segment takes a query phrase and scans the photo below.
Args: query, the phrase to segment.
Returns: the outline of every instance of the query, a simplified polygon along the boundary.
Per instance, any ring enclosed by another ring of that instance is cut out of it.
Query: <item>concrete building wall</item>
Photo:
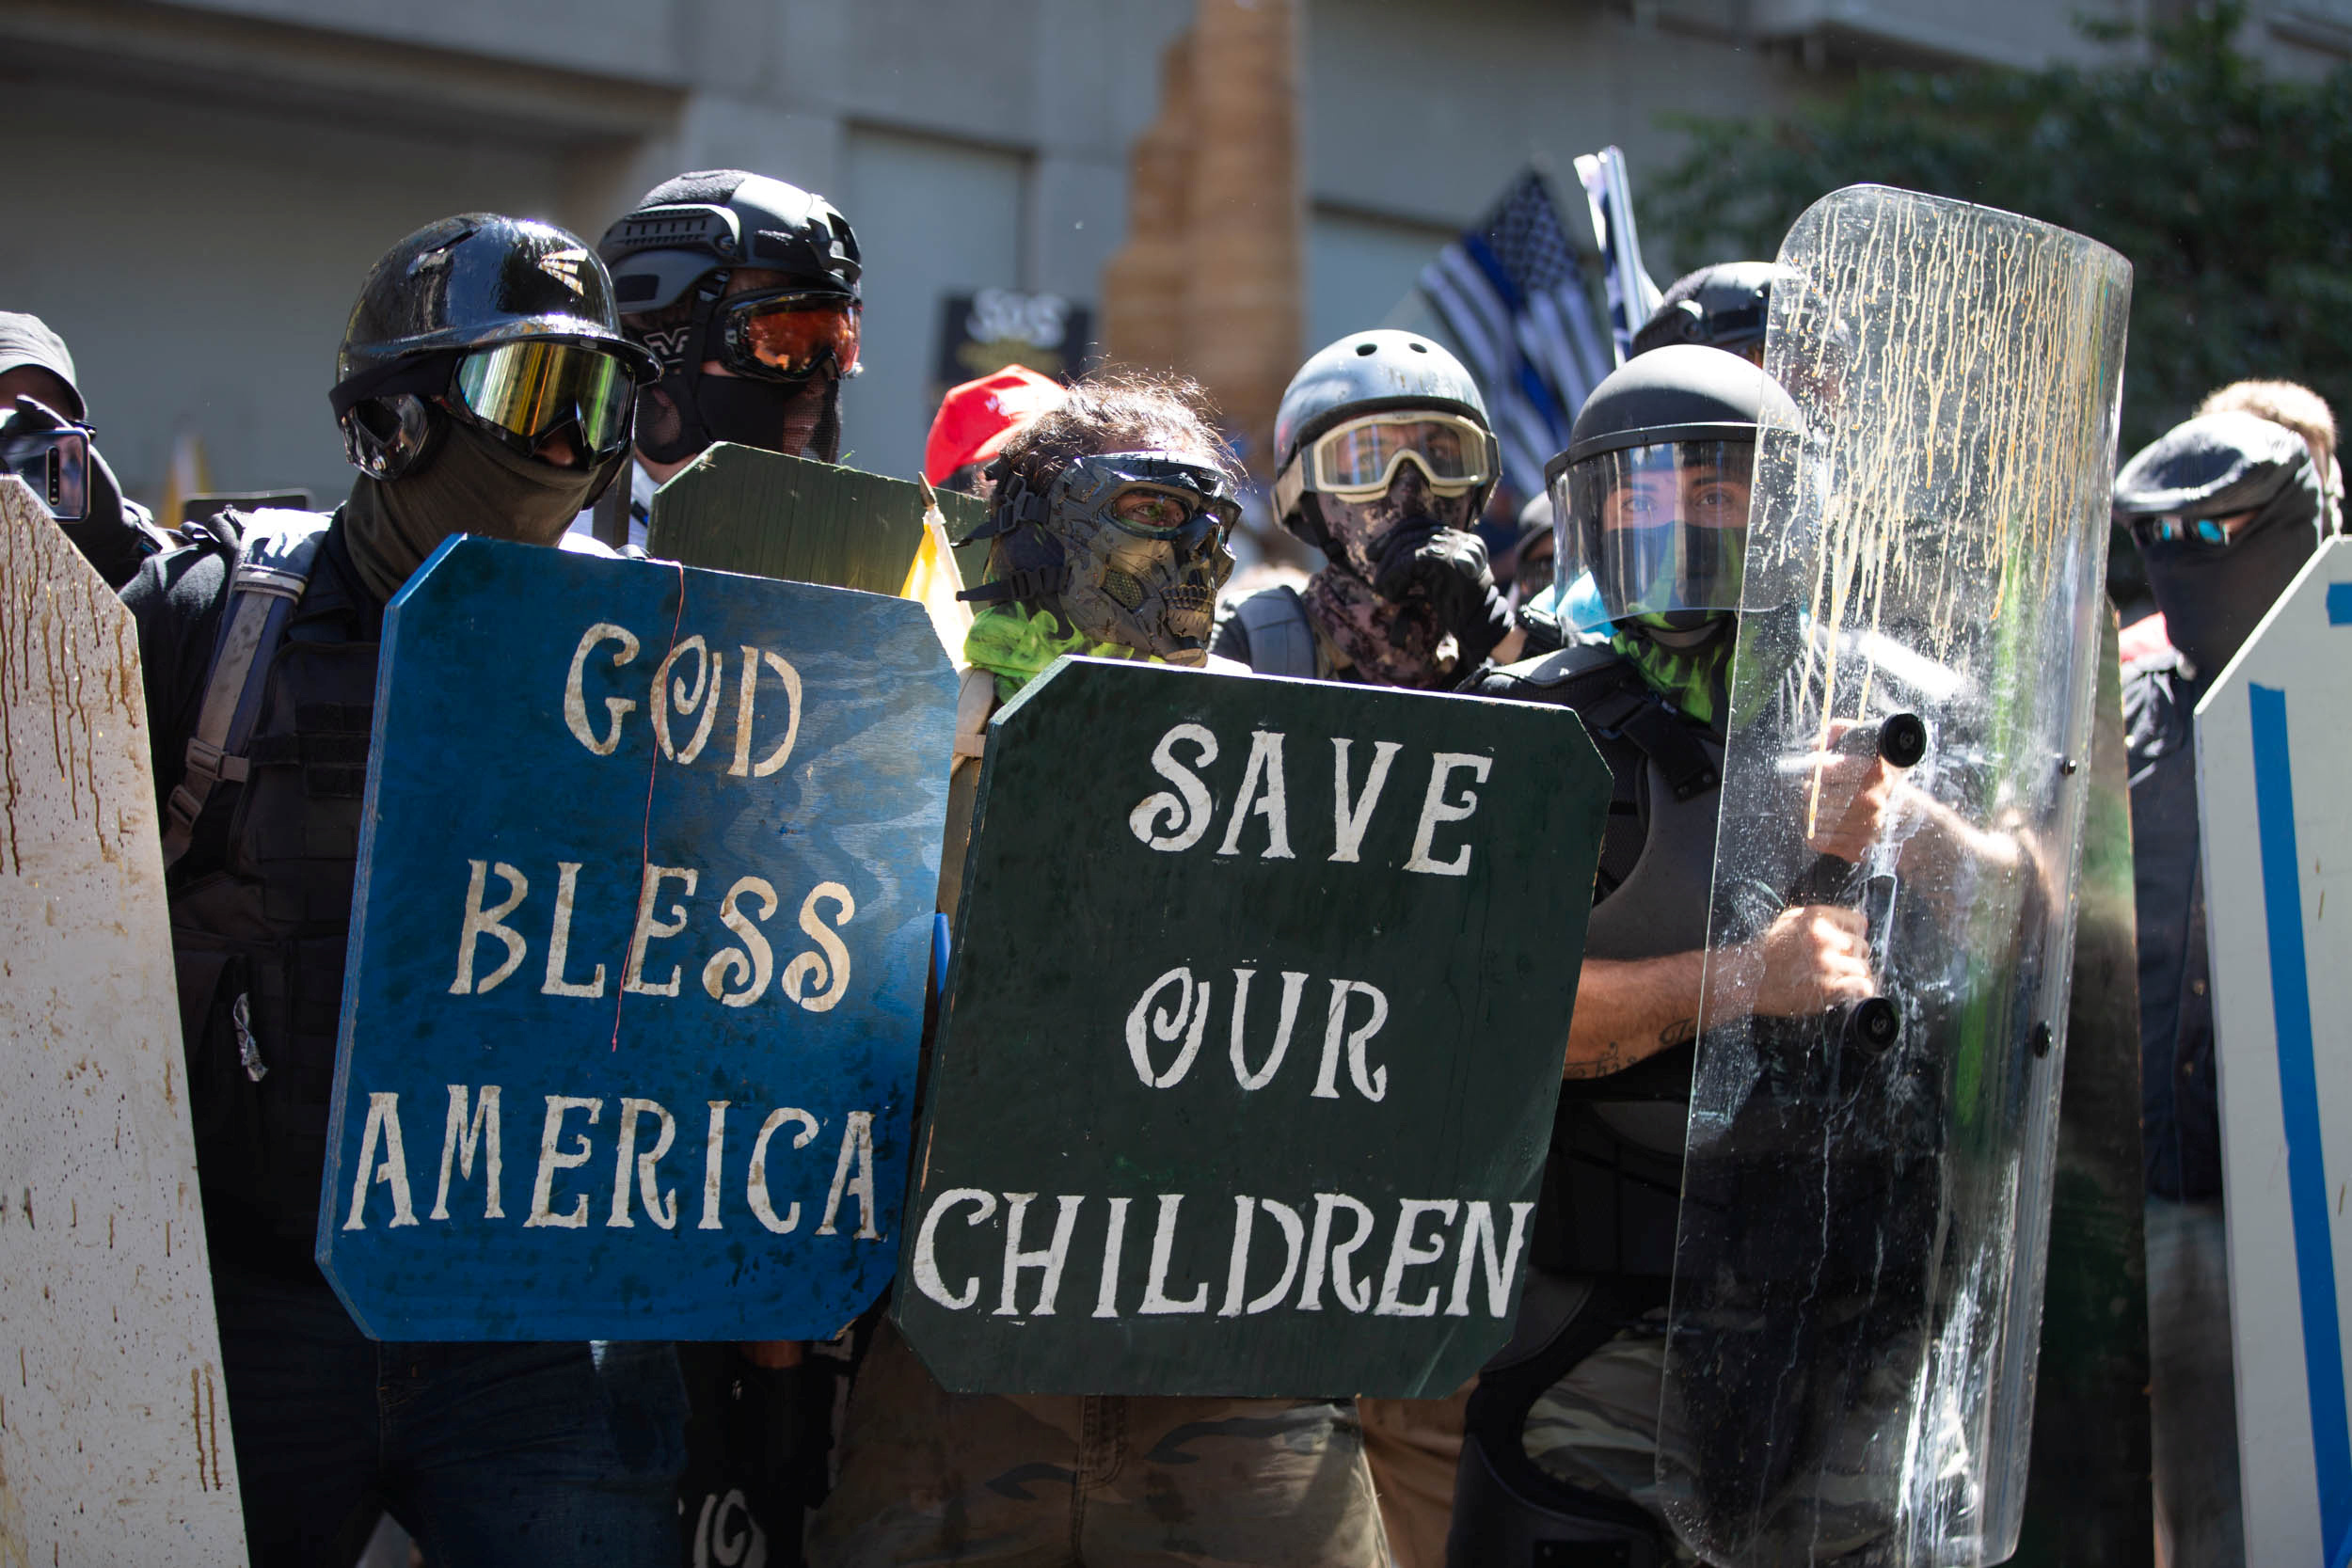
[[[913,472],[930,409],[942,294],[990,286],[1050,291],[1095,304],[1102,266],[1124,236],[1128,147],[1156,112],[1159,53],[1190,22],[1191,0],[0,0],[0,135],[14,149],[20,218],[0,229],[0,307],[40,312],[73,344],[107,452],[135,494],[159,493],[175,436],[198,435],[224,488],[301,483],[332,499],[349,482],[324,397],[344,313],[369,261],[417,223],[483,207],[550,218],[592,238],[646,187],[684,167],[750,166],[832,195],[858,227],[869,259],[868,372],[850,388],[848,443],[862,467]],[[2090,49],[2043,0],[1986,0],[1968,11],[1921,0],[1311,0],[1303,58],[1309,208],[1306,351],[1366,322],[1412,316],[1407,296],[1421,266],[1531,159],[1548,163],[1570,198],[1569,159],[1613,140],[1626,149],[1637,182],[1677,153],[1667,113],[1775,113],[1838,87],[1843,64],[1855,58],[2041,60]],[[2316,71],[2352,49],[2352,0],[2262,0],[2247,37],[2276,69]],[[2173,0],[2087,0],[2122,20],[2161,11]]]

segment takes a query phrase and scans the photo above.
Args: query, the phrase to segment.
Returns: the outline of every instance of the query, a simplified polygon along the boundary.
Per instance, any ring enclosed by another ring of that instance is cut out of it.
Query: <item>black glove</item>
[[[1511,630],[1510,611],[1492,579],[1484,545],[1472,532],[1442,528],[1432,531],[1400,531],[1384,546],[1373,584],[1375,593],[1393,603],[1401,603],[1417,589],[1427,599],[1439,624],[1454,635],[1460,647],[1463,669],[1478,665]]]
[[[144,559],[170,546],[170,541],[154,528],[142,510],[126,503],[115,476],[93,441],[89,449],[87,511],[81,519],[58,525],[111,587],[119,591],[135,576]],[[74,422],[29,396],[19,396],[13,412],[0,421],[0,438],[36,435],[73,427]]]

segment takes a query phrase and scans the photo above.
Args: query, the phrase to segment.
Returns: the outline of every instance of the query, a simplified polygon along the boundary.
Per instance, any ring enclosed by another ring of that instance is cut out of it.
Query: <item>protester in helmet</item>
[[[171,546],[172,539],[154,524],[146,508],[127,499],[99,449],[67,345],[38,316],[0,311],[0,472],[21,472],[47,503],[51,499],[47,483],[56,435],[78,431],[87,442],[87,468],[78,496],[61,494],[57,510],[62,530],[112,588],[120,590],[147,558]]]
[[[2239,408],[2199,414],[2134,455],[2114,483],[2113,508],[2137,543],[2161,615],[2128,630],[2123,700],[2131,784],[2140,1006],[2153,1465],[2158,1528],[2175,1562],[2232,1564],[2243,1560],[2214,1031],[2201,871],[2194,714],[2197,704],[2327,534],[2335,531],[2326,477],[2308,434]]]
[[[1323,552],[1328,563],[1300,591],[1277,586],[1238,601],[1219,630],[1216,652],[1266,673],[1425,689],[1454,687],[1474,671],[1511,628],[1510,616],[1489,573],[1485,546],[1471,531],[1499,475],[1499,451],[1481,394],[1469,372],[1440,345],[1409,332],[1381,329],[1349,335],[1312,356],[1293,378],[1277,413],[1275,511],[1285,529]]]
[[[1575,420],[1569,447],[1548,466],[1560,586],[1589,573],[1612,626],[1481,680],[1482,694],[1568,705],[1582,715],[1616,783],[1564,1064],[1563,1097],[1514,1356],[1487,1368],[1470,1407],[1449,1562],[1526,1561],[1537,1543],[1579,1544],[1626,1552],[1621,1561],[1664,1561],[1674,1551],[1654,1490],[1666,1279],[1671,1274],[1703,971],[1710,960],[1740,979],[1755,1016],[1805,1018],[1872,993],[1865,921],[1851,908],[1795,903],[1738,949],[1706,952],[1732,652],[1758,423],[1795,420],[1785,394],[1750,362],[1715,348],[1674,344],[1636,357],[1602,382]],[[1891,768],[1861,756],[1827,766],[1815,849],[1852,862],[1878,837],[1895,784]]]
[[[1788,275],[1777,262],[1736,261],[1713,263],[1684,275],[1664,292],[1657,308],[1634,335],[1631,353],[1636,356],[1671,344],[1690,344],[1716,348],[1738,355],[1761,368],[1772,285]]]
[[[358,477],[334,515],[229,512],[189,529],[199,543],[150,560],[123,594],[137,625],[155,781],[166,808],[165,853],[203,1208],[247,1536],[256,1563],[352,1562],[381,1511],[391,1512],[435,1560],[595,1564],[673,1560],[683,1406],[672,1346],[511,1343],[377,1347],[355,1324],[316,1268],[313,1251],[385,605],[443,540],[461,532],[549,546],[626,461],[636,383],[653,372],[648,356],[621,338],[609,276],[581,240],[548,225],[475,213],[436,222],[400,241],[369,273],[348,322],[330,398]],[[296,592],[283,628],[259,648],[219,635],[224,620],[256,593],[231,577],[238,561],[267,562],[269,593]],[[229,733],[229,712],[258,715],[233,771],[201,736]]]
[[[851,1393],[840,1451],[839,1481],[812,1525],[807,1560],[817,1568],[964,1561],[1084,1562],[1099,1568],[1163,1568],[1278,1562],[1299,1568],[1386,1568],[1387,1553],[1355,1411],[1346,1400],[956,1395],[944,1390],[885,1319]],[[1063,653],[1214,666],[1204,649],[1216,590],[1232,568],[1221,536],[1234,519],[1233,471],[1197,388],[1177,378],[1130,376],[1079,380],[1061,404],[1012,436],[995,460],[988,580],[968,642],[942,866],[942,910],[954,912],[991,714]],[[1055,911],[1039,911],[1041,936],[1051,936]],[[1073,779],[1084,775],[1090,759],[1073,756]],[[1105,934],[1070,931],[1073,942]]]
[[[657,356],[661,373],[639,392],[628,540],[642,548],[653,491],[713,443],[728,442],[834,462],[840,452],[840,383],[859,370],[861,263],[857,239],[847,219],[825,199],[784,182],[739,169],[690,171],[656,186],[607,230],[596,248],[612,274],[625,333]]]

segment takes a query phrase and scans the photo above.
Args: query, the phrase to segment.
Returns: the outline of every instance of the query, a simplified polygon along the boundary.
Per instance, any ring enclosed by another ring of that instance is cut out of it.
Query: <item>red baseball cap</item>
[[[1067,392],[1059,383],[1020,365],[1010,365],[996,372],[955,387],[946,394],[927,438],[924,467],[925,478],[934,485],[944,483],[956,469],[993,458],[1013,434],[1066,401]]]

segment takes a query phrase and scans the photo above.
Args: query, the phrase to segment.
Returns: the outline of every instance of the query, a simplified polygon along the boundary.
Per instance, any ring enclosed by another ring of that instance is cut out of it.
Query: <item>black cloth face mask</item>
[[[2225,545],[2210,545],[2189,539],[2140,543],[2151,590],[2166,621],[2169,641],[2192,663],[2197,679],[2217,675],[2242,645],[2317,547],[2321,499],[2318,477],[2307,467],[2277,494]]]
[[[360,475],[343,510],[345,543],[369,593],[387,601],[444,539],[461,533],[546,546],[555,544],[611,476],[619,455],[597,467],[562,467],[521,455],[461,424],[449,420],[437,450],[409,473],[389,483]]]
[[[655,463],[679,463],[722,441],[834,462],[839,453],[839,379],[825,372],[796,385],[665,368],[661,377],[640,389],[635,443],[642,454]],[[794,431],[806,431],[805,439],[793,446]]]

